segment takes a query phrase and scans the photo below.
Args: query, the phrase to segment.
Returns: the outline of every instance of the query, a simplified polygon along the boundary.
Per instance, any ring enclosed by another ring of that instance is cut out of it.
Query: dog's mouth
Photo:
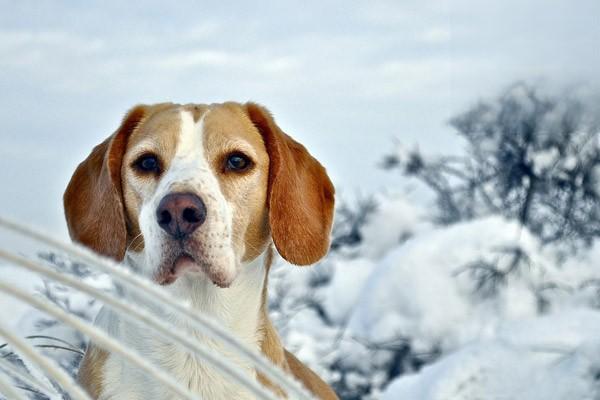
[[[227,288],[231,283],[231,279],[228,279],[216,266],[203,261],[193,256],[186,252],[181,252],[173,257],[169,257],[159,268],[158,272],[153,279],[160,285],[165,286],[173,284],[179,278],[185,274],[189,274],[202,276],[203,275],[209,278],[212,283],[221,288]]]
[[[182,253],[174,258],[172,262],[167,262],[162,265],[156,277],[156,281],[161,285],[169,285],[176,281],[184,272],[196,272],[200,273],[201,271],[200,267],[192,256],[186,253]]]

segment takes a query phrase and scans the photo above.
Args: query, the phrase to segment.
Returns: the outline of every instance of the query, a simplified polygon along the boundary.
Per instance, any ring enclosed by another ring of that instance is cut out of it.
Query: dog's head
[[[318,261],[328,250],[334,200],[334,189],[323,167],[299,144],[283,132],[266,109],[256,104],[225,103],[216,105],[186,105],[164,104],[135,106],[126,116],[117,131],[102,143],[78,166],[67,188],[64,198],[65,213],[71,237],[101,254],[121,261],[127,253],[142,260],[142,272],[161,284],[170,284],[185,272],[203,274],[218,286],[227,287],[232,283],[244,262],[249,262],[263,252],[272,240],[282,257],[293,264],[306,265]]]

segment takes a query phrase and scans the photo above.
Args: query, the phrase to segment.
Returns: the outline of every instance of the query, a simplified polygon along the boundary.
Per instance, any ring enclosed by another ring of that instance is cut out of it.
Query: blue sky
[[[516,79],[524,79],[554,87],[576,87],[595,90],[600,86],[600,4],[597,0],[403,1],[185,2],[107,2],[0,1],[0,154],[0,208],[3,214],[65,235],[60,196],[73,170],[94,145],[111,133],[127,109],[138,102],[174,102],[257,101],[269,106],[284,130],[305,144],[326,165],[342,194],[397,189],[402,181],[375,168],[380,157],[392,146],[394,138],[429,152],[457,151],[461,145],[446,125],[447,119],[482,97],[488,97]]]

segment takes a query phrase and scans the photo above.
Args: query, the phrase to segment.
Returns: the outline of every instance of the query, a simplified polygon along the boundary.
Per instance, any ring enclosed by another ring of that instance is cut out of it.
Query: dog
[[[259,104],[226,102],[221,104],[173,104],[137,105],[127,113],[118,129],[102,143],[77,167],[64,194],[65,216],[71,238],[100,254],[118,261],[166,288],[175,297],[186,300],[197,310],[216,319],[248,347],[262,353],[276,365],[299,381],[319,399],[338,399],[333,390],[312,371],[285,349],[269,318],[267,304],[267,282],[274,249],[292,265],[310,265],[321,259],[329,249],[334,203],[334,188],[323,166],[301,145],[281,130],[268,110]],[[247,391],[178,346],[126,321],[105,307],[99,312],[95,323],[112,333],[127,346],[167,369],[183,385],[204,399],[252,399]],[[79,368],[78,380],[95,400],[162,400],[175,398],[171,392],[126,363],[120,357],[90,343]],[[285,393],[258,373],[246,362],[217,343],[192,330],[173,316],[165,315],[225,359],[243,368],[277,396],[286,397]]]

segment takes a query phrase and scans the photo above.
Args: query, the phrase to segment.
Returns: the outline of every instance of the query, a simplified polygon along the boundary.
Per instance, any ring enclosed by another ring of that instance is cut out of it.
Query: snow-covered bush
[[[278,315],[289,315],[280,321],[286,343],[326,377],[344,399],[378,398],[392,380],[399,380],[384,395],[389,399],[543,398],[559,382],[573,382],[573,390],[553,390],[554,399],[572,399],[568,394],[598,391],[598,363],[581,359],[582,350],[599,346],[597,323],[600,300],[600,271],[595,260],[600,259],[600,133],[595,104],[587,104],[575,97],[546,97],[533,87],[522,83],[513,85],[495,100],[482,102],[450,122],[469,147],[465,156],[426,157],[417,151],[399,150],[385,158],[384,167],[419,178],[435,195],[434,211],[416,206],[401,197],[377,196],[358,202],[354,208],[344,204],[340,211],[341,227],[334,230],[334,247],[330,256],[315,272],[283,270],[273,282],[282,288],[271,295]],[[548,326],[544,318],[563,324],[556,329],[562,356],[554,358],[534,355],[545,339],[520,334],[509,347],[504,342],[521,326]],[[545,388],[530,388],[528,397],[518,397],[519,383],[501,390],[501,382],[510,381],[510,362],[549,370],[520,381],[536,378]],[[485,372],[497,357],[509,360],[494,374]],[[468,358],[474,358],[470,372],[462,373],[458,365]],[[568,360],[561,368],[552,369],[552,361]],[[582,330],[576,339],[569,341],[570,334]],[[456,370],[446,367],[457,360]]]
[[[544,242],[569,241],[572,245],[588,244],[600,235],[600,126],[598,101],[580,98],[574,95],[548,96],[531,85],[520,83],[511,86],[497,98],[480,102],[451,120],[451,125],[468,146],[465,156],[427,156],[417,151],[408,151],[402,148],[384,158],[384,168],[401,170],[404,174],[417,178],[435,192],[438,211],[436,217],[440,222],[451,223],[484,215],[497,214],[519,221]]]
[[[544,337],[528,336],[526,326],[536,327],[546,318],[560,323],[554,336],[560,349],[555,358],[581,352],[580,346],[600,346],[599,329],[600,272],[594,260],[600,259],[600,244],[564,261],[558,248],[542,245],[538,238],[517,222],[496,215],[445,226],[435,226],[425,223],[404,227],[413,234],[407,240],[394,223],[389,230],[383,221],[394,219],[384,213],[390,204],[400,204],[397,199],[387,202],[379,198],[381,209],[372,213],[371,222],[379,228],[372,233],[383,243],[391,243],[386,249],[366,250],[348,255],[334,254],[313,272],[281,264],[274,272],[272,302],[277,311],[276,319],[287,345],[331,382],[343,399],[378,398],[392,379],[418,373],[422,367],[438,360],[446,364],[446,356],[459,352],[455,367],[444,367],[440,370],[423,369],[424,378],[416,378],[412,387],[389,393],[429,393],[428,397],[387,395],[389,399],[471,399],[481,392],[495,393],[504,377],[501,372],[511,368],[506,363],[495,375],[484,371],[499,357],[512,362],[543,366],[552,361],[543,355]],[[580,375],[587,388],[596,385],[592,372],[599,364],[574,357],[559,369],[537,378],[553,380],[553,373],[566,374],[562,382]],[[461,398],[446,395],[462,378],[474,381]],[[435,377],[453,387],[439,390],[420,388],[420,383],[429,385]],[[461,374],[458,364],[462,363],[462,350],[465,358],[476,358],[468,373]],[[519,348],[527,348],[532,354],[530,358]],[[582,368],[584,364],[590,373],[568,368]],[[477,380],[478,370],[486,374]],[[513,346],[506,345],[509,335]],[[366,231],[374,227],[367,222]],[[515,254],[521,254],[516,265]]]

